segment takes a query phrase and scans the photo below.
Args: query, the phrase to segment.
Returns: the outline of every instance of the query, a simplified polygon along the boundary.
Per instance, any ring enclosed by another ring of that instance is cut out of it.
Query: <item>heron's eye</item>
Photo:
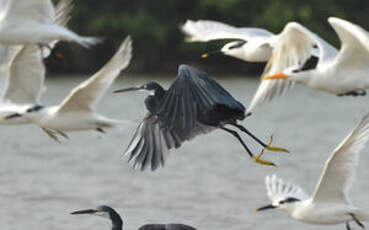
[[[282,201],[279,202],[279,204],[284,204],[286,202],[282,200]]]

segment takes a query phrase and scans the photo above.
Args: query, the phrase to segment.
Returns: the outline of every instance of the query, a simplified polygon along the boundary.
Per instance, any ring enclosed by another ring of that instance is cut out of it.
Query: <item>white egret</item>
[[[104,133],[104,128],[110,128],[123,123],[123,121],[116,120],[107,118],[95,112],[95,107],[110,86],[118,76],[120,72],[128,66],[132,55],[132,42],[130,37],[128,36],[122,43],[116,53],[107,64],[91,77],[74,88],[62,102],[60,105],[50,106],[45,107],[41,106],[33,110],[28,110],[22,113],[15,113],[2,118],[6,120],[22,117],[43,128],[51,138],[58,141],[57,134],[67,137],[64,132],[87,130],[93,129]]]
[[[285,210],[295,219],[312,224],[335,224],[346,223],[346,229],[350,229],[349,222],[356,222],[360,227],[364,228],[362,221],[369,221],[369,211],[361,209],[352,204],[349,196],[349,192],[354,181],[359,161],[359,153],[364,147],[369,138],[369,114],[366,114],[358,125],[336,148],[325,163],[323,171],[312,196],[310,197],[298,186],[286,182],[276,176],[267,176],[265,180],[268,196],[272,202],[272,204],[258,208],[257,211],[272,209],[278,209]]]
[[[43,57],[47,57],[50,53],[50,50],[46,49],[40,51],[39,47],[35,45],[19,46],[10,46],[0,45],[0,76],[6,77],[6,85],[1,97],[0,108],[0,117],[4,117],[11,114],[24,113],[28,110],[36,110],[40,109],[40,98],[46,87],[44,85],[45,71],[45,67],[43,63]],[[56,12],[57,18],[56,23],[61,26],[66,26],[70,18],[70,13],[73,6],[67,2],[63,1],[60,1],[56,8]],[[23,124],[31,122],[27,119],[16,116],[16,119],[12,119],[0,120],[0,124]],[[53,47],[57,41],[48,44],[49,47]]]
[[[55,12],[54,6],[51,0],[5,0],[0,9],[0,43],[7,45],[24,45],[37,44],[47,48],[49,43],[56,40],[71,41],[76,42],[85,47],[88,47],[101,41],[101,39],[93,37],[83,37],[62,26],[58,25],[57,20],[58,16]],[[65,2],[65,5],[72,4],[74,0],[59,0]]]
[[[268,67],[263,75],[261,83],[249,107],[248,111],[252,110],[255,106],[273,98],[280,93],[285,91],[286,85],[290,85],[294,82],[303,84],[311,88],[340,96],[364,96],[369,85],[369,44],[369,33],[361,27],[345,20],[333,17],[329,17],[328,21],[337,33],[341,43],[341,47],[339,52],[317,35],[300,25],[292,24],[289,29],[283,35],[274,49],[271,59],[269,60]],[[319,48],[319,55],[316,55],[316,51],[315,47]]]
[[[187,35],[186,41],[191,42],[206,42],[214,40],[229,39],[237,40],[235,41],[229,42],[222,47],[220,51],[215,51],[203,54],[202,57],[205,58],[209,55],[215,53],[221,53],[249,62],[265,62],[269,59],[272,52],[273,42],[275,38],[274,34],[264,29],[256,28],[238,28],[221,22],[206,20],[200,20],[196,21],[188,20],[179,28]]]

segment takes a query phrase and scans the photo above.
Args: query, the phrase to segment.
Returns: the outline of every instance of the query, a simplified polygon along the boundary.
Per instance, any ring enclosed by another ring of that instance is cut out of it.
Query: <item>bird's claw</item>
[[[271,146],[271,145],[273,141],[273,136],[272,134],[269,140],[268,144],[264,149],[271,151],[278,152],[284,152],[289,153],[289,151],[287,149],[279,147]]]
[[[253,156],[252,159],[254,162],[264,165],[272,166],[276,166],[277,165],[273,163],[273,162],[260,159],[261,155],[263,155],[264,151],[263,149],[262,152],[257,156]]]

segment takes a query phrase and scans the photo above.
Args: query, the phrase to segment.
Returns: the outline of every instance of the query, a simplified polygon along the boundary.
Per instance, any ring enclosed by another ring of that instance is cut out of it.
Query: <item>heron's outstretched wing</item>
[[[188,20],[181,26],[181,30],[187,35],[186,41],[191,42],[197,42],[195,41],[205,42],[213,40],[226,39],[239,39],[248,41],[255,38],[262,39],[267,39],[275,35],[274,34],[264,29],[256,28],[238,28],[221,22],[206,20],[200,20],[196,21]]]
[[[210,125],[209,120],[215,121],[216,120],[226,121],[237,116],[242,117],[245,110],[244,106],[233,98],[227,91],[214,80],[207,75],[207,74],[187,65],[180,65],[178,71],[178,75],[176,79],[168,90],[163,99],[162,105],[159,109],[157,114],[160,120],[163,129],[177,130],[178,134],[182,140],[187,140],[199,134],[204,133],[199,130],[194,129],[197,125],[197,121]],[[206,121],[202,120],[203,117],[207,117]],[[194,133],[195,130],[201,132],[197,133]]]
[[[110,86],[122,70],[128,66],[132,56],[132,42],[130,36],[126,36],[128,37],[124,40],[116,53],[107,64],[91,77],[73,89],[70,93],[64,100],[59,108],[58,112],[64,112],[80,110],[93,110],[96,105],[103,96],[106,91]]]
[[[328,20],[331,25],[339,36],[341,43],[341,48],[337,56],[337,65],[344,69],[344,68],[351,69],[368,69],[369,57],[369,33],[361,27],[345,20],[333,17],[330,17]]]
[[[336,56],[337,50],[322,39],[317,35],[298,23],[294,22],[290,22],[285,27],[281,33],[274,40],[274,46],[271,57],[268,62],[261,77],[269,76],[280,73],[290,67],[293,67],[301,71],[305,70],[310,63],[316,59],[314,66],[330,60]],[[276,80],[262,80],[248,108],[248,112],[250,112],[263,103],[283,94],[293,87],[294,83],[287,79],[280,79]]]
[[[359,155],[360,152],[369,138],[369,114],[366,114],[356,128],[343,140],[333,152],[326,162],[319,181],[312,197],[314,202],[342,202],[351,203],[348,194],[356,174],[356,169],[358,165]]]
[[[289,197],[291,197],[296,198],[300,200],[304,200],[308,198],[308,196],[300,187],[293,184],[285,181],[281,178],[278,178],[275,174],[271,176],[269,176],[269,175],[265,177],[265,183],[267,191],[267,194],[269,198],[272,202],[283,200],[284,200]]]
[[[35,21],[43,23],[54,23],[55,15],[54,5],[51,0],[7,0],[3,7],[0,11],[0,15],[4,15],[4,19],[7,23],[11,24],[12,22],[16,23],[22,22]],[[63,1],[65,0],[60,0]]]
[[[3,97],[4,102],[8,102],[18,104],[31,104],[38,103],[41,95],[44,90],[44,85],[45,69],[42,56],[39,47],[34,45],[30,45],[28,46],[21,46],[21,47],[13,58],[10,63],[9,69],[9,73],[7,77],[6,86],[2,97]]]
[[[128,157],[128,161],[132,163],[133,167],[142,171],[148,168],[154,170],[159,167],[163,167],[167,158],[170,149],[180,147],[185,140],[181,138],[176,129],[168,129],[162,128],[162,124],[157,116],[148,113],[136,130],[135,133],[124,154],[125,157]],[[194,129],[196,133],[203,132],[209,132],[209,129],[213,129],[213,127],[207,126],[200,123],[195,123],[197,124]]]

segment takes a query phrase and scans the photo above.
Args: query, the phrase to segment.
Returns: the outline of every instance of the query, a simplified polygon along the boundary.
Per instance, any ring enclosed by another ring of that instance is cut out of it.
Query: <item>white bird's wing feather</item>
[[[91,77],[73,89],[70,93],[64,100],[61,104],[58,110],[59,113],[80,110],[93,110],[96,105],[113,82],[122,70],[128,66],[132,56],[132,42],[130,37],[128,36],[122,43],[115,55],[111,59],[107,64]]]
[[[22,21],[24,22],[31,21],[35,21],[43,23],[53,23],[55,15],[54,6],[51,0],[7,0],[0,12],[1,17],[2,17],[9,22],[18,22]]]
[[[0,45],[0,77],[8,77],[9,73],[9,66],[11,61],[16,54],[20,51],[21,47],[22,46],[12,46]]]
[[[345,202],[351,204],[348,194],[356,175],[356,169],[358,165],[359,155],[360,152],[369,138],[369,114],[366,114],[356,128],[343,140],[333,152],[326,162],[319,181],[312,196],[314,202]]]
[[[267,194],[269,198],[272,202],[283,200],[284,200],[289,197],[291,197],[296,198],[300,200],[304,200],[308,198],[309,197],[300,187],[293,184],[285,181],[281,178],[278,178],[274,173],[271,177],[269,175],[265,177],[265,183],[267,191]]]
[[[353,69],[368,69],[369,57],[369,33],[365,30],[359,26],[347,21],[338,18],[330,17],[328,20],[331,25],[339,36],[341,43],[341,48],[338,55],[337,54],[336,64],[342,68]]]
[[[267,39],[272,37],[274,34],[264,29],[256,28],[238,28],[221,22],[205,20],[191,21],[193,20],[188,20],[181,26],[181,30],[187,35],[186,41],[191,42],[199,41],[201,42],[205,42],[213,40],[226,39],[239,39],[248,41],[248,40],[256,38],[263,38]]]
[[[318,65],[334,57],[337,53],[336,49],[323,40],[317,35],[298,23],[294,22],[290,22],[285,27],[281,33],[274,40],[272,55],[267,64],[261,77],[277,74],[282,72],[289,67],[294,66],[301,67],[313,54],[319,56],[319,60]],[[262,80],[248,108],[248,113],[258,106],[270,100],[287,92],[294,84],[293,82],[287,79],[280,79],[276,80]],[[313,46],[317,46],[319,50],[318,54],[314,50]]]
[[[10,61],[9,72],[7,78],[6,87],[3,94],[3,99],[5,102],[9,102],[17,104],[32,104],[38,102],[42,93],[44,89],[44,85],[45,69],[42,56],[39,47],[35,45],[31,45],[29,46],[20,46],[14,58]]]

